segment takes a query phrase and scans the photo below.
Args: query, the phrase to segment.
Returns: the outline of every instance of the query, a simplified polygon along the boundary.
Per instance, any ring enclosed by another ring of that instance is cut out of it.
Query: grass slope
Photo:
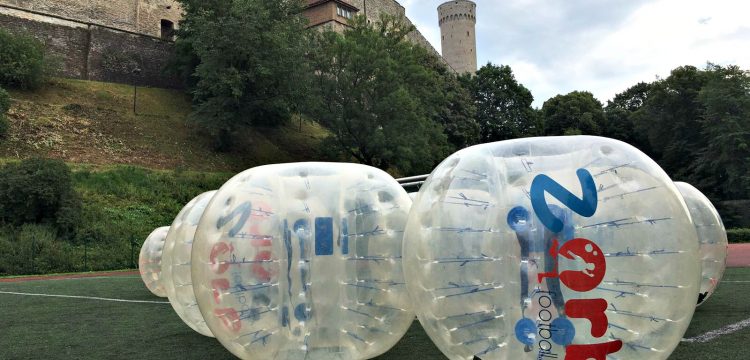
[[[140,244],[153,229],[162,226],[169,226],[181,208],[194,197],[203,192],[216,189],[234,174],[227,173],[155,170],[126,165],[97,166],[89,165],[73,165],[73,185],[83,201],[82,218],[75,237],[69,241],[57,240],[41,243],[40,239],[56,237],[43,226],[27,225],[19,229],[0,227],[0,275],[11,275],[98,270],[112,270],[132,268],[130,252],[134,253],[136,264]],[[136,243],[132,246],[131,239]]]
[[[53,79],[49,84],[34,92],[12,91],[13,104],[8,116],[11,124],[9,138],[0,144],[0,158],[25,158],[33,155],[57,158],[73,163],[102,164],[126,164],[158,169],[170,169],[181,168],[198,171],[236,172],[253,166],[273,163],[318,159],[318,146],[327,133],[317,124],[305,122],[301,125],[295,121],[287,126],[273,129],[265,128],[251,129],[239,134],[239,143],[234,153],[222,154],[212,151],[209,138],[185,119],[191,110],[189,98],[181,91],[152,88],[138,88],[137,114],[133,113],[133,87],[127,85],[65,79]]]
[[[93,300],[34,297],[0,294],[3,310],[0,314],[0,359],[156,359],[164,360],[231,359],[235,358],[215,340],[198,335],[183,324],[168,304],[143,304],[104,302]],[[750,281],[750,269],[728,269],[718,290],[696,313],[685,337],[693,337],[745,319],[750,316],[750,303],[744,301],[750,294],[750,283],[728,281]],[[21,283],[0,283],[0,291],[92,296],[136,300],[160,300],[149,293],[137,276],[70,280],[37,281]],[[740,359],[750,333],[750,327],[731,334],[723,336],[706,343],[681,343],[669,360],[714,359]],[[405,337],[392,349],[377,360],[444,359],[416,321]]]

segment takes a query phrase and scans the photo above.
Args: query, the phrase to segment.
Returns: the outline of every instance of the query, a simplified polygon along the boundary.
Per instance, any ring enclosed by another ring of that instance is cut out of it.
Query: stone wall
[[[173,51],[173,43],[149,36],[137,34],[97,25],[67,20],[8,8],[0,5],[0,27],[12,33],[21,33],[33,36],[44,43],[47,53],[59,62],[59,76],[88,80],[127,83],[135,83],[139,85],[174,88],[183,86],[178,78],[165,75],[163,71]],[[136,68],[142,70],[136,76],[132,71]]]
[[[0,4],[50,15],[84,23],[88,23],[156,37],[161,37],[161,20],[165,19],[173,22],[176,27],[183,11],[175,0],[39,0],[0,0]]]
[[[364,14],[369,21],[378,21],[383,13],[395,16],[402,16],[408,24],[413,25],[410,20],[406,17],[405,8],[395,0],[351,0],[350,2],[359,9],[359,14]],[[409,35],[410,40],[415,43],[424,47],[439,56],[439,52],[435,49],[417,29],[410,34]]]
[[[62,20],[50,21],[44,21],[43,17],[36,15],[23,13],[13,10],[8,10],[0,7],[0,28],[13,33],[21,33],[33,36],[45,44],[47,53],[53,55],[59,62],[59,71],[62,76],[82,79],[86,78],[87,69],[86,68],[88,55],[86,50],[88,46],[89,38],[88,26],[81,24]]]
[[[40,39],[46,46],[48,53],[60,60],[60,76],[89,80],[117,82],[162,87],[181,87],[179,79],[163,74],[163,70],[174,49],[171,42],[161,40],[161,20],[168,20],[177,26],[183,12],[175,0],[0,0],[0,27],[15,33],[25,33]],[[402,16],[410,24],[403,7],[396,0],[348,0],[372,21],[377,21],[383,13],[395,16]],[[412,41],[439,55],[439,54],[417,29],[408,36]],[[343,30],[343,25],[334,21],[326,25]],[[132,74],[135,67],[141,70],[139,75]]]

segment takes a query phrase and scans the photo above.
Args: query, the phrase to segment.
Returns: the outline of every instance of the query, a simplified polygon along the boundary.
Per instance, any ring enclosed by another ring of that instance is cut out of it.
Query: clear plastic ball
[[[192,274],[196,296],[203,316],[216,338],[235,355],[243,359],[327,359],[368,359],[384,353],[402,337],[414,319],[403,277],[401,258],[403,232],[411,203],[408,195],[392,177],[377,169],[362,165],[330,163],[297,163],[257,167],[238,174],[221,187],[206,209],[197,230],[192,255]]]
[[[139,256],[139,271],[144,283],[151,293],[159,297],[167,297],[161,273],[162,252],[169,227],[161,227],[154,230],[146,239],[143,243]]]
[[[719,214],[708,198],[692,185],[682,182],[674,182],[680,192],[688,207],[699,239],[702,271],[700,287],[697,304],[700,305],[712,295],[721,279],[726,267],[726,263],[728,243],[726,231]]]
[[[162,276],[168,299],[178,316],[192,329],[205,336],[214,337],[200,312],[194,293],[191,275],[191,256],[194,237],[200,219],[206,207],[216,191],[210,191],[201,194],[189,202],[179,213],[173,222],[166,238],[162,259]]]
[[[689,324],[695,308],[694,299],[699,280],[698,241],[686,207],[670,178],[656,163],[632,146],[607,138],[585,136],[518,139],[470,147],[451,155],[432,172],[412,206],[404,241],[404,271],[418,317],[431,339],[449,359],[597,359],[666,359],[679,342]]]

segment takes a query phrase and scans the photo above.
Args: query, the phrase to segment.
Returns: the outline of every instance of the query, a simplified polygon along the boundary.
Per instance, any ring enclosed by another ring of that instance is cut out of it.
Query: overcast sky
[[[535,99],[534,106],[539,107],[550,97],[576,90],[590,91],[604,104],[615,95],[640,81],[652,81],[658,77],[667,77],[671,69],[681,65],[693,65],[703,68],[708,61],[719,64],[735,64],[750,70],[750,1],[746,0],[474,0],[477,4],[477,49],[479,67],[489,62],[511,66],[518,81],[530,89]],[[436,49],[440,52],[440,32],[437,20],[437,8],[444,0],[399,0],[407,11],[407,15]]]

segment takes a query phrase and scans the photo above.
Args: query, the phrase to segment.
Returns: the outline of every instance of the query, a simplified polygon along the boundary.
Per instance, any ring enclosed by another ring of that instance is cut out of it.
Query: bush
[[[17,229],[4,231],[0,238],[0,275],[38,274],[68,272],[78,271],[76,264],[79,254],[69,243],[57,239],[55,229],[47,225],[26,224]]]
[[[6,115],[10,107],[10,97],[8,93],[0,86],[0,138],[4,138],[8,134],[9,124],[7,120]]]
[[[71,172],[67,165],[60,160],[38,159],[31,159],[16,163],[7,164],[0,169],[0,218],[6,223],[17,226],[30,223],[43,224],[48,224],[57,229],[59,234],[65,237],[72,235],[80,217],[81,202],[73,187]]]
[[[49,72],[51,65],[45,55],[44,46],[40,41],[30,36],[24,35],[16,35],[0,30],[0,85],[14,88],[29,89],[36,89],[43,83]]]
[[[738,228],[732,229],[727,230],[727,235],[729,243],[750,243],[750,229],[746,228]]]
[[[6,90],[1,87],[0,88],[0,116],[5,115],[8,111],[10,108],[11,103],[10,102],[10,96]]]
[[[71,172],[60,161],[34,160],[46,163],[53,161],[54,165],[35,166],[42,174],[51,171],[68,174],[77,194],[81,196],[80,214],[76,211],[57,210],[63,214],[45,224],[24,224],[19,226],[7,220],[6,226],[0,226],[0,275],[16,275],[57,272],[125,269],[137,264],[141,243],[154,228],[169,225],[182,207],[191,199],[202,192],[218,188],[233,174],[219,174],[184,171],[179,172],[157,171],[129,166],[115,166],[105,169],[82,169]],[[67,218],[65,214],[73,214],[68,222],[75,224],[75,236],[66,240],[59,236],[58,223]],[[23,164],[15,164],[13,172],[0,167],[0,185],[5,184],[6,172],[27,174],[16,169]],[[0,187],[0,206],[6,203],[7,188]],[[38,183],[28,188],[45,188]],[[61,201],[60,209],[66,208],[65,202]],[[38,196],[33,192],[26,197]],[[49,191],[60,191],[51,187]],[[31,167],[24,163],[24,168]]]

